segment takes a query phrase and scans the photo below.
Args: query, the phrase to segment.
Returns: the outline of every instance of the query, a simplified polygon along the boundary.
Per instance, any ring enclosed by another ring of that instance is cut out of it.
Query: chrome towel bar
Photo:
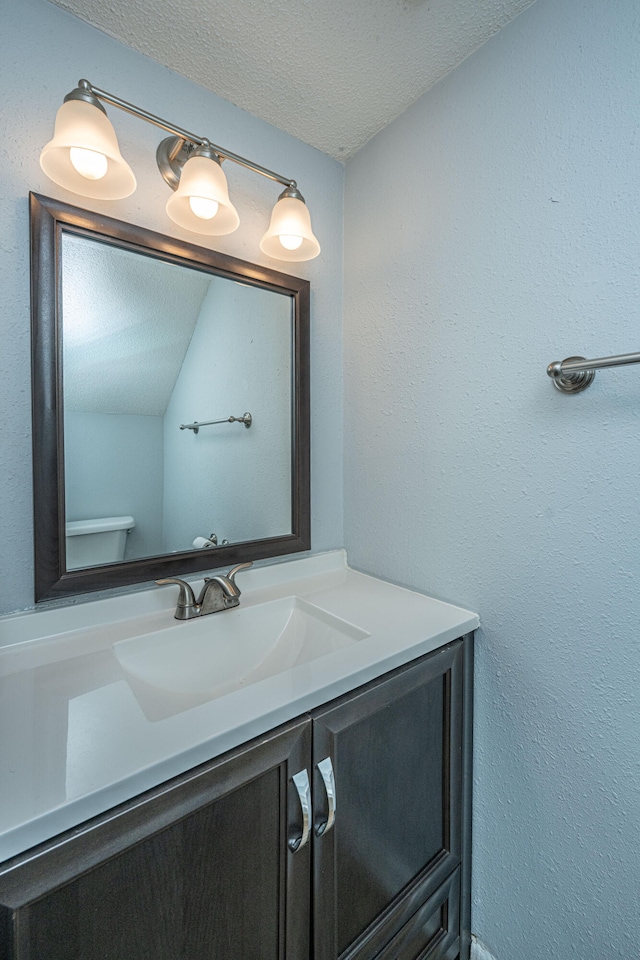
[[[180,424],[180,430],[190,429],[197,435],[201,427],[214,424],[239,422],[244,424],[247,429],[252,425],[252,416],[248,411],[241,417],[236,417],[230,416],[225,418],[203,422],[194,422],[190,424]]]
[[[609,367],[640,363],[640,352],[588,360],[583,357],[569,357],[562,361],[557,361],[548,365],[547,373],[556,388],[562,392],[569,393],[576,393],[585,390],[594,379],[596,370]]]

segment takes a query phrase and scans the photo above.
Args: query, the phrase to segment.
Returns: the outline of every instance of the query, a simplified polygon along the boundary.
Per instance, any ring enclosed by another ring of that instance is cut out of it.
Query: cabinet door
[[[455,642],[324,710],[314,713],[313,744],[315,825],[314,849],[314,960],[366,960],[377,955],[456,868],[461,858],[462,642]],[[331,760],[335,781],[335,822],[322,830],[329,807],[321,771],[328,771],[327,756]]]
[[[309,956],[310,843],[293,853],[291,848],[301,831],[301,807],[291,777],[309,765],[310,723],[308,719],[292,724],[177,779],[4,866],[0,871],[0,955],[3,960],[236,960],[303,960]]]

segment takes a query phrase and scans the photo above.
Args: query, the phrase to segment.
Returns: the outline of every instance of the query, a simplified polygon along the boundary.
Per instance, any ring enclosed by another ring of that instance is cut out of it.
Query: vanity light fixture
[[[120,152],[115,132],[100,101],[104,101],[162,129],[171,135],[158,145],[156,160],[160,173],[174,192],[166,204],[167,215],[177,224],[190,231],[211,236],[222,236],[235,231],[239,224],[239,216],[230,199],[222,162],[229,160],[285,186],[273,210],[270,225],[260,244],[262,252],[276,259],[291,261],[311,260],[320,253],[320,246],[312,230],[309,212],[296,182],[174,125],[83,80],[66,97],[57,114],[53,139],[44,147],[40,159],[41,168],[55,183],[82,196],[105,200],[122,199],[132,194],[136,187],[136,178]]]
[[[270,226],[260,242],[260,247],[263,253],[278,259],[293,261],[302,261],[314,258],[320,251],[319,244],[312,231],[309,212],[304,200],[295,184],[290,184],[280,195],[271,215]]]
[[[121,155],[114,129],[102,105],[88,86],[83,88],[81,80],[80,86],[66,97],[56,116],[54,137],[43,149],[40,159],[40,164],[45,173],[56,183],[77,194],[98,199],[122,199],[132,194],[137,186],[135,176]]]

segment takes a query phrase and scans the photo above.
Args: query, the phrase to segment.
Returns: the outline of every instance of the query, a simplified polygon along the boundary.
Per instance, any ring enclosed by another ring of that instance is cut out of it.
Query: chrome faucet
[[[175,618],[179,620],[187,620],[239,606],[241,592],[235,581],[236,574],[241,570],[249,568],[253,565],[251,561],[235,565],[227,575],[219,575],[204,578],[204,584],[197,600],[190,584],[179,578],[168,578],[155,581],[157,585],[177,584],[180,590],[175,614]]]

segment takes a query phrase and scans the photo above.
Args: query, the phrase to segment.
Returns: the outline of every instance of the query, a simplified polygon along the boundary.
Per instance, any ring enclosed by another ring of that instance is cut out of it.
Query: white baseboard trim
[[[470,956],[471,960],[497,960],[490,952],[485,945],[480,942],[474,934],[472,936]]]

